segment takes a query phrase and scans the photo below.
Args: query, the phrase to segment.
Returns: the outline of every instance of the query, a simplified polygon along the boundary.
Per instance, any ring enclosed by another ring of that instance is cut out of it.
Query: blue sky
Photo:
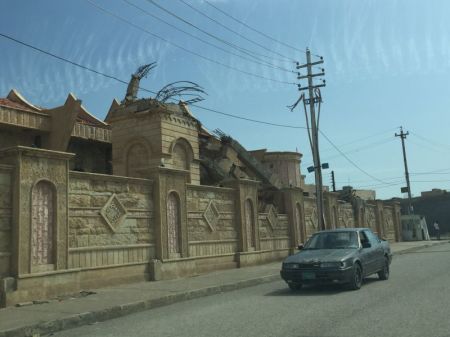
[[[379,198],[399,197],[404,175],[400,139],[393,136],[400,125],[410,132],[406,142],[413,195],[432,188],[450,189],[450,140],[448,136],[450,92],[450,2],[443,0],[422,1],[411,0],[211,0],[215,6],[282,42],[304,50],[308,45],[313,53],[323,55],[325,63],[327,87],[322,90],[323,100],[320,125],[322,130],[365,174],[336,152],[325,139],[321,138],[322,162],[328,162],[335,173],[338,188],[349,184],[359,188],[375,188]],[[139,65],[155,61],[159,65],[141,84],[146,88],[156,91],[166,84],[178,80],[191,80],[203,86],[209,96],[199,105],[244,117],[282,124],[305,126],[305,117],[300,105],[293,113],[286,108],[299,97],[295,85],[269,81],[237,72],[181,50],[175,44],[226,65],[283,82],[296,82],[292,73],[249,62],[194,39],[154,19],[121,0],[90,0],[134,23],[140,30],[100,11],[85,0],[71,1],[43,0],[39,1],[1,0],[0,5],[0,32],[84,65],[127,81]],[[104,118],[113,98],[122,99],[126,88],[123,84],[91,73],[41,54],[0,37],[0,96],[6,96],[10,88],[16,88],[33,103],[47,107],[62,105],[70,91],[82,100],[85,107],[99,118]],[[192,108],[195,115],[211,130],[219,128],[237,139],[248,149],[266,148],[270,150],[303,152],[302,172],[307,175],[307,182],[313,182],[313,175],[305,173],[312,160],[305,131],[301,129],[281,128],[247,122]],[[263,37],[221,14],[202,0],[183,0],[228,27],[266,47],[269,51],[252,44],[203,17],[178,0],[154,0],[160,5],[201,28],[234,44],[279,60],[277,53],[304,63],[305,55]],[[145,0],[126,0],[184,30],[233,53],[238,52],[170,16]],[[293,69],[293,62],[269,61],[280,68]],[[330,181],[329,170],[324,172],[324,182]],[[160,35],[165,41],[156,38],[149,33]]]

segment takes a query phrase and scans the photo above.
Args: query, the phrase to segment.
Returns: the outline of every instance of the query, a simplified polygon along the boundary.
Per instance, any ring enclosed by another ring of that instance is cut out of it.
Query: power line
[[[372,149],[380,145],[381,145],[396,141],[393,139],[388,139],[390,140],[386,140],[369,144],[362,146],[361,147],[352,149],[344,152],[346,155],[360,152],[367,149]],[[329,161],[332,159],[337,158],[341,156],[340,154],[336,154],[338,155],[329,156],[325,156],[324,162],[325,161]]]
[[[251,59],[239,54],[234,53],[222,47],[210,42],[203,39],[182,29],[159,17],[146,10],[127,0],[122,0],[122,1],[138,10],[142,12],[146,15],[151,17],[193,38],[217,49],[221,50],[221,51],[234,56],[256,64],[280,70],[291,73],[296,73],[292,70],[291,70],[271,64],[265,61],[259,62],[255,58]]]
[[[374,147],[395,141],[395,139],[388,139],[386,140],[380,141],[364,145],[364,146],[350,150],[349,150],[343,153],[348,154],[349,154],[361,151],[361,150],[370,149],[374,148]],[[326,156],[324,160],[324,161],[328,161],[331,159],[332,159],[342,156],[339,154],[332,156]]]
[[[183,0],[178,0],[181,2],[185,5],[189,7],[196,12],[201,15],[207,18],[218,25],[225,29],[242,38],[247,41],[264,49],[265,50],[282,57],[286,60],[293,62],[297,61],[289,57],[279,53],[257,42],[234,30],[223,24],[217,20],[211,17],[202,11],[187,2]]]
[[[385,134],[392,131],[398,129],[396,128],[392,128],[390,129],[385,131],[381,131],[368,136],[367,136],[350,141],[346,143],[341,144],[337,145],[342,149],[342,148],[355,143],[359,143],[367,139],[373,138],[380,135]],[[321,153],[328,152],[332,150],[336,150],[332,147],[330,147],[322,150],[321,149]],[[304,157],[308,156],[306,155],[308,154],[304,154]],[[352,152],[346,152],[346,154],[350,153]],[[359,149],[358,147],[355,151]],[[350,150],[348,151],[352,151],[354,150]]]
[[[243,117],[223,112],[213,109],[200,106],[199,106],[195,104],[191,104],[191,106],[196,107],[201,109],[219,114],[230,117],[238,119],[256,123],[273,126],[285,128],[298,129],[303,129],[307,130],[309,128],[302,126],[295,126],[283,124],[280,124],[269,122],[258,120]]]
[[[102,12],[115,18],[143,32],[163,41],[176,47],[188,53],[213,63],[227,68],[240,73],[246,74],[246,75],[274,82],[283,84],[296,85],[295,83],[275,79],[264,76],[246,71],[210,58],[193,51],[175,43],[167,39],[149,31],[135,24],[128,20],[123,17],[111,12],[103,7],[90,0],[85,0],[90,4]]]
[[[446,168],[444,169],[440,169],[432,171],[419,172],[411,173],[409,174],[419,175],[436,174],[441,174],[441,173],[442,172],[446,172],[442,174],[450,174],[450,168]]]
[[[450,145],[439,143],[427,138],[416,133],[417,132],[410,131],[410,133],[423,140],[424,141],[429,143],[430,144],[440,147],[444,147],[448,149],[450,149]]]
[[[344,158],[356,168],[364,174],[369,177],[376,181],[380,182],[383,184],[387,185],[390,184],[372,175],[360,167],[353,161],[335,145],[324,133],[323,131],[319,130],[320,134],[340,153]]]
[[[4,34],[0,32],[0,36],[1,36],[16,43],[29,48],[46,55],[67,63],[85,70],[107,78],[112,79],[123,84],[128,85],[128,81],[125,81],[117,77],[101,72],[89,67],[47,51],[40,48],[19,40],[8,35]],[[222,115],[237,119],[243,120],[260,124],[273,126],[285,128],[298,129],[308,129],[303,126],[297,126],[282,124],[272,123],[270,122],[252,119],[231,114],[214,109],[201,106],[197,105],[191,105],[194,107],[211,112]],[[138,88],[142,90],[153,94],[157,94],[156,92],[142,87]]]
[[[273,59],[272,57],[262,54],[253,51],[237,45],[233,43],[227,41],[199,27],[169,10],[155,2],[154,0],[145,0],[149,3],[170,15],[180,21],[181,21],[206,35],[239,51],[252,57],[256,57],[253,55],[256,55],[260,57],[264,57],[269,59]],[[264,61],[263,60],[256,58],[260,61]]]
[[[257,29],[252,27],[244,22],[234,17],[221,9],[210,2],[211,1],[204,0],[204,2],[224,15],[253,31],[264,37],[284,46],[292,49],[306,54],[306,50],[299,49],[291,45],[278,40],[261,31],[257,30]],[[320,55],[312,54],[313,55],[320,58],[321,57]]]

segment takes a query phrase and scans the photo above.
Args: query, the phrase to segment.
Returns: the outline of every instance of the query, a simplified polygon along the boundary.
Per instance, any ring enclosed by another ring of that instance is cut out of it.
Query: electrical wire
[[[234,67],[221,62],[210,58],[193,51],[175,43],[167,39],[149,31],[118,15],[110,11],[90,0],[85,0],[90,4],[96,8],[100,11],[119,20],[145,33],[163,41],[176,47],[188,53],[213,63],[243,74],[257,78],[262,79],[273,82],[283,84],[296,85],[295,83],[291,82],[284,81],[271,78]]]
[[[361,172],[374,180],[382,183],[387,185],[390,184],[372,175],[360,167],[353,161],[335,145],[323,131],[319,130],[319,132],[335,149],[337,151],[351,164]]]
[[[182,29],[159,17],[129,1],[130,0],[121,0],[128,5],[140,11],[146,15],[152,17],[152,18],[161,22],[201,42],[208,45],[220,50],[223,52],[256,64],[280,70],[291,73],[295,73],[294,71],[278,66],[276,66],[263,60],[260,62],[255,59],[248,58],[242,55],[234,53],[222,47],[201,38]]]
[[[7,35],[0,32],[0,36],[5,38],[16,43],[29,48],[46,55],[67,63],[85,70],[107,78],[112,79],[123,84],[128,85],[128,81],[125,81],[117,77],[101,72],[89,67],[47,51]],[[308,129],[303,126],[298,126],[283,124],[274,123],[265,121],[257,120],[231,114],[214,109],[194,104],[191,106],[207,111],[222,115],[241,120],[243,120],[260,124],[273,126],[278,127],[294,129]],[[157,92],[141,87],[139,89],[153,94],[157,94]]]
[[[199,27],[169,10],[155,2],[154,0],[145,0],[149,3],[180,21],[205,34],[214,39],[231,47],[232,48],[250,56],[255,57],[255,55],[273,60],[273,58],[269,56],[255,52],[246,48],[242,47],[230,42],[223,39]],[[260,60],[262,59],[257,59]]]
[[[343,152],[347,155],[353,153],[358,152],[362,150],[369,149],[373,148],[377,146],[392,142],[394,142],[397,140],[390,138],[392,139],[388,139],[372,143],[350,150]],[[342,156],[339,154],[332,156],[326,156],[326,159],[323,161],[328,161],[331,159],[332,159]]]
[[[262,48],[263,49],[276,55],[283,57],[283,59],[293,62],[297,61],[289,57],[279,53],[251,39],[250,39],[244,35],[230,28],[226,25],[211,17],[191,4],[183,0],[178,0],[181,2],[185,5],[192,9],[194,11],[213,22],[225,29],[229,31],[247,41]]]
[[[216,10],[220,12],[224,15],[238,23],[253,31],[262,36],[284,46],[292,49],[306,54],[306,50],[299,49],[293,46],[278,40],[261,31],[257,30],[257,29],[252,27],[244,22],[236,18],[224,11],[207,0],[204,0],[204,2]],[[321,57],[320,55],[312,54],[316,57]]]
[[[444,147],[448,149],[450,149],[450,145],[439,143],[427,138],[420,135],[413,131],[409,130],[410,133],[415,136],[430,144],[440,147]]]

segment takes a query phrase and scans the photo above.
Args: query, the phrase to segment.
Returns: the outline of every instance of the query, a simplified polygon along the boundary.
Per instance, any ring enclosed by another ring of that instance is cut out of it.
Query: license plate
[[[314,272],[303,272],[302,274],[302,278],[306,280],[312,280],[316,278],[316,276]]]

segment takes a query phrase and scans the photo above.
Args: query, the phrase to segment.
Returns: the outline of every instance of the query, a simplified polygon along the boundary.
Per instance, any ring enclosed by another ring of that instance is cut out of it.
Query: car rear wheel
[[[385,258],[385,260],[384,265],[382,270],[378,272],[378,276],[380,280],[387,280],[389,277],[389,262],[387,258]]]
[[[362,284],[363,276],[361,267],[359,264],[355,264],[354,266],[353,275],[349,285],[349,288],[352,290],[357,290],[361,288]]]
[[[302,288],[302,284],[297,282],[289,282],[288,285],[291,290],[296,291],[300,290]]]

